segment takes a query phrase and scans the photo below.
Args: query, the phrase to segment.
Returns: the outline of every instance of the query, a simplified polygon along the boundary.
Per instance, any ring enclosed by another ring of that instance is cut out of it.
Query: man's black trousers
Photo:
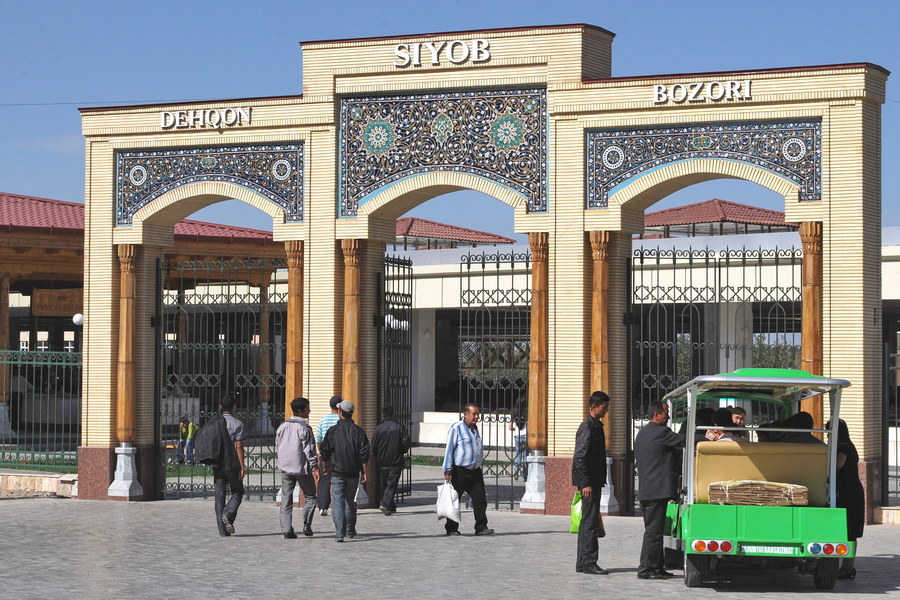
[[[451,474],[451,483],[461,498],[463,492],[467,492],[472,501],[475,520],[475,532],[487,530],[488,521],[486,513],[487,503],[482,468],[470,469],[459,467],[453,467]],[[459,523],[448,518],[445,523],[445,529],[449,532],[458,531]]]

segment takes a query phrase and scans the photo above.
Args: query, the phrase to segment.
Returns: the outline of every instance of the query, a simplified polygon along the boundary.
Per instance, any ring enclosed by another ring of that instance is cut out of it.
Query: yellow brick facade
[[[152,356],[152,263],[171,238],[171,225],[199,208],[226,198],[238,198],[271,214],[276,239],[305,241],[303,392],[313,401],[313,415],[325,415],[329,396],[341,392],[343,261],[339,239],[363,239],[360,261],[362,290],[373,283],[385,242],[394,238],[393,220],[420,202],[455,189],[478,189],[514,206],[516,232],[549,232],[549,455],[569,456],[590,379],[591,254],[586,231],[613,231],[610,266],[610,310],[611,396],[623,404],[611,410],[612,453],[622,456],[629,431],[624,412],[626,333],[621,316],[625,310],[630,234],[642,228],[643,210],[675,190],[705,180],[723,177],[751,180],[784,196],[787,221],[823,221],[825,374],[851,380],[844,411],[865,460],[878,457],[881,426],[870,417],[880,410],[880,112],[887,72],[874,65],[860,64],[761,71],[610,79],[612,34],[590,26],[576,25],[308,43],[303,44],[303,96],[83,110],[83,131],[87,139],[86,190],[85,360],[83,446],[114,446],[119,274],[115,243],[138,243],[135,356]],[[525,87],[545,88],[548,108],[548,212],[529,215],[518,193],[471,175],[440,172],[399,182],[361,206],[355,218],[336,218],[338,199],[339,98],[343,95],[385,95],[417,92]],[[715,159],[687,161],[664,166],[615,190],[606,208],[585,209],[585,130],[592,129],[800,119],[821,119],[821,201],[800,202],[796,186],[785,178],[750,165]],[[131,226],[115,228],[115,151],[301,141],[304,145],[304,220],[300,223],[282,223],[279,207],[247,189],[220,183],[197,183],[170,191],[136,213]],[[434,65],[424,53],[421,67],[396,67],[396,45],[477,38],[490,41],[490,61],[453,64],[445,59]],[[689,82],[706,84],[727,80],[752,80],[751,99],[655,104],[652,86]],[[215,109],[238,105],[252,108],[252,124],[219,129],[161,129],[160,111]],[[361,327],[360,399],[364,426],[374,427],[375,337],[370,327]],[[151,442],[153,362],[139,359],[136,369],[136,443]],[[374,311],[364,292],[361,321]]]

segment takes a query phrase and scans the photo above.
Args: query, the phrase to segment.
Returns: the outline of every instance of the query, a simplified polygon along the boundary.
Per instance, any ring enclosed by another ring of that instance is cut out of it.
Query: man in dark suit
[[[579,426],[576,435],[572,469],[572,482],[582,494],[582,517],[578,534],[576,565],[576,572],[588,574],[609,574],[597,564],[598,555],[599,513],[602,487],[606,484],[606,460],[605,439],[603,424],[600,420],[607,414],[610,401],[609,395],[601,391],[594,391],[589,400],[589,415]]]
[[[660,579],[671,577],[672,574],[664,570],[663,536],[666,508],[669,500],[675,497],[674,475],[676,470],[675,459],[684,443],[684,436],[677,434],[667,427],[669,416],[668,405],[654,399],[649,405],[650,420],[637,435],[634,442],[634,454],[639,477],[639,497],[645,528],[637,577],[641,579]]]

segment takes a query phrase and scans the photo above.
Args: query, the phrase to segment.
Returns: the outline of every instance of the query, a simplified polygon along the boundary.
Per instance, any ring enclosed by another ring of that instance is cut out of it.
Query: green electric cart
[[[796,564],[798,572],[812,573],[817,588],[832,589],[837,575],[839,558],[855,556],[855,543],[848,541],[846,509],[836,507],[835,475],[837,452],[836,445],[841,389],[850,385],[848,381],[811,375],[806,371],[782,369],[741,369],[731,373],[697,377],[665,396],[673,414],[684,416],[686,433],[680,501],[668,503],[664,541],[667,551],[683,551],[685,586],[695,587],[723,561],[748,560],[760,568],[789,561]],[[825,415],[830,417],[831,429],[753,428],[697,426],[697,410],[702,407],[743,406],[754,416],[762,414],[782,419],[797,412],[801,400],[822,395]],[[771,482],[805,487],[809,496],[806,505],[746,505],[709,502],[709,484],[726,481]],[[774,439],[805,433],[818,434],[826,443],[794,443],[783,441],[696,441],[696,434],[712,429],[747,432],[755,439]]]

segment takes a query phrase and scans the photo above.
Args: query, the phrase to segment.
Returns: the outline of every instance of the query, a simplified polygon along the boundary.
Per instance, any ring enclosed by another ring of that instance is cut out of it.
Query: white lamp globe
[[[72,317],[72,321],[76,326],[80,326],[83,324],[84,320],[84,315],[81,313],[77,313]]]

